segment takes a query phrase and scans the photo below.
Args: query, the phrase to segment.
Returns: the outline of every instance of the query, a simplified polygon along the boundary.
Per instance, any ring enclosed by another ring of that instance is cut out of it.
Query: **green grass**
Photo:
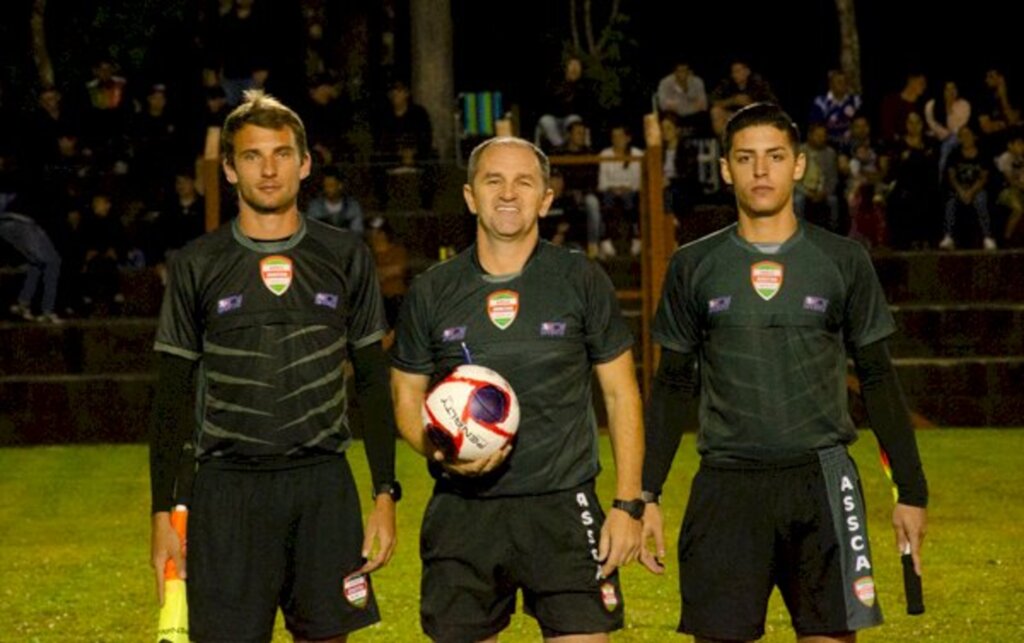
[[[149,519],[146,450],[141,445],[0,449],[0,641],[36,642],[153,641],[156,613],[152,574],[148,566]],[[919,440],[931,487],[930,526],[925,552],[925,595],[928,612],[919,618],[904,615],[899,563],[888,518],[892,498],[877,462],[875,439],[867,432],[852,450],[860,465],[869,505],[871,537],[880,599],[889,622],[862,635],[861,641],[1024,641],[1024,475],[1024,431],[968,430],[920,431]],[[399,445],[398,472],[406,490],[399,517],[399,549],[391,565],[374,576],[384,621],[351,637],[356,641],[424,641],[418,625],[419,564],[417,543],[420,517],[431,487],[421,461],[404,445]],[[613,637],[618,641],[662,641],[672,639],[678,611],[676,570],[674,563],[664,577],[654,577],[633,565],[622,572],[627,611],[627,629]],[[674,544],[696,459],[692,436],[687,436],[671,475],[664,511],[670,541]],[[769,609],[767,642],[794,640],[781,600],[775,595]],[[540,638],[530,618],[517,615],[502,641],[534,641]],[[368,479],[360,445],[351,458],[359,481]],[[606,503],[612,496],[611,475],[599,478],[600,493]],[[612,468],[607,439],[602,441],[603,458]],[[291,640],[279,625],[274,641]]]

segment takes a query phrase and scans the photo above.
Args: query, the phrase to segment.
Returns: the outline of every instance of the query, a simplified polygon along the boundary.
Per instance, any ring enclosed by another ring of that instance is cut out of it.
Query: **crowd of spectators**
[[[154,266],[159,275],[169,255],[205,230],[205,209],[199,170],[209,127],[218,126],[246,89],[280,87],[266,52],[255,44],[281,37],[261,0],[232,0],[208,27],[214,35],[193,87],[184,89],[161,78],[128,78],[107,53],[86,62],[92,75],[78,87],[39,86],[29,107],[13,115],[15,136],[0,141],[0,208],[10,237],[30,275],[9,312],[18,318],[56,321],[60,316],[117,313],[125,304],[120,278],[125,270]],[[803,125],[808,168],[794,200],[799,215],[879,249],[982,247],[988,250],[1019,243],[1024,231],[1024,141],[1020,108],[1000,69],[978,70],[983,90],[973,94],[967,79],[942,78],[932,85],[922,72],[908,73],[905,84],[874,104],[867,104],[839,70],[831,71],[811,105],[783,105]],[[432,145],[435,124],[402,79],[393,79],[367,110],[347,95],[345,79],[330,65],[319,16],[309,15],[305,27],[304,94],[293,103],[305,121],[316,174],[305,184],[302,205],[311,216],[369,236],[373,219],[377,237],[394,237],[378,213],[410,205],[395,202],[396,185],[415,185],[412,207],[430,208],[439,189],[438,152]],[[639,254],[640,124],[642,114],[602,113],[584,59],[569,55],[546,87],[545,97],[521,111],[537,117],[519,128],[555,157],[555,206],[543,234],[559,243],[575,244],[596,258]],[[650,90],[662,130],[665,208],[684,226],[702,202],[730,202],[718,174],[718,136],[731,113],[752,102],[777,100],[770,82],[748,61],[734,60],[718,82],[706,85],[694,60],[679,60]],[[614,157],[595,165],[558,165],[558,156]],[[357,158],[370,169],[354,189],[349,170]],[[232,199],[223,199],[222,221],[232,215]],[[41,289],[29,284],[60,284]]]

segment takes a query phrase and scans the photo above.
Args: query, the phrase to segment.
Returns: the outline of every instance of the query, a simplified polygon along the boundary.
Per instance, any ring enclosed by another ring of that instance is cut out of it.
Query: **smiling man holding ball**
[[[471,154],[463,197],[477,220],[476,244],[416,278],[400,313],[392,359],[392,387],[400,433],[414,448],[426,456],[437,485],[424,517],[421,539],[423,566],[420,621],[429,637],[446,641],[494,641],[514,613],[517,590],[522,589],[526,611],[537,619],[545,640],[602,641],[623,625],[623,602],[616,569],[638,558],[642,509],[640,477],[643,447],[639,396],[631,350],[633,340],[621,315],[611,283],[601,269],[582,255],[540,241],[536,224],[552,204],[549,160],[539,149],[522,139],[505,137],[486,140]],[[452,461],[429,439],[421,414],[428,387],[468,359],[505,377],[518,398],[521,412],[516,440],[484,459]],[[591,402],[592,373],[596,372],[607,409],[616,465],[616,498],[606,518],[595,494],[594,481],[599,471],[596,418]]]

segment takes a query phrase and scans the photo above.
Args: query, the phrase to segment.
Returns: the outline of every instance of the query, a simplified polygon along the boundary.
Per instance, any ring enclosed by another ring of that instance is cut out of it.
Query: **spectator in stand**
[[[586,164],[573,164],[560,167],[560,172],[564,179],[565,196],[575,202],[576,206],[584,210],[586,217],[586,252],[589,257],[596,258],[600,253],[599,243],[602,231],[602,219],[600,202],[597,196],[598,171],[596,165]],[[596,154],[589,144],[587,124],[581,119],[575,116],[568,119],[566,144],[553,150],[552,156],[592,156]]]
[[[1011,127],[1021,123],[1021,112],[1019,107],[1014,101],[1008,88],[1007,80],[1001,69],[991,68],[986,71],[985,82],[988,93],[980,100],[978,115],[978,125],[982,135],[981,146],[994,156],[1006,149],[1006,131]]]
[[[85,88],[87,97],[83,130],[83,146],[91,151],[93,162],[99,172],[123,175],[128,171],[129,149],[128,124],[134,108],[128,93],[126,78],[116,74],[117,68],[113,61],[105,57],[100,57],[92,68],[93,77],[86,83]]]
[[[850,127],[853,120],[862,108],[862,99],[860,95],[850,91],[847,75],[842,70],[835,69],[828,71],[828,90],[826,94],[815,97],[808,120],[810,124],[823,124],[826,129],[828,144],[837,150],[848,144],[850,133]]]
[[[719,83],[711,94],[711,106],[710,115],[713,130],[716,136],[720,136],[724,130],[725,124],[732,115],[741,108],[755,102],[777,102],[773,91],[768,83],[758,74],[753,72],[747,62],[742,60],[736,60],[730,64],[730,75]]]
[[[683,140],[678,118],[674,112],[663,112],[660,119],[663,156],[664,198],[665,211],[673,213],[678,225],[692,211],[700,193],[701,188],[698,178],[697,158],[695,146]]]
[[[408,287],[408,254],[406,248],[395,240],[393,230],[385,217],[377,216],[369,221],[369,245],[374,254],[377,274],[380,281],[381,291],[384,300],[385,314],[389,327],[394,329],[401,305]]]
[[[327,166],[322,173],[320,195],[312,200],[306,209],[306,217],[322,221],[340,229],[345,229],[362,234],[364,227],[364,217],[362,208],[358,200],[346,193],[345,179],[341,171],[335,166]]]
[[[996,160],[996,166],[1003,178],[1003,186],[998,197],[998,204],[1007,209],[1008,214],[1004,230],[1004,240],[1011,245],[1016,245],[1017,230],[1024,215],[1024,129],[1015,127],[1008,130],[1007,141],[1007,148]]]
[[[976,135],[969,125],[965,125],[958,131],[959,147],[951,155],[948,163],[947,174],[950,190],[945,209],[944,235],[938,247],[944,250],[952,250],[956,248],[955,234],[958,215],[965,210],[972,210],[978,221],[983,237],[982,245],[985,250],[997,250],[997,244],[992,234],[987,189],[991,163],[979,148]]]
[[[541,238],[545,239],[557,246],[573,247],[583,249],[585,241],[585,213],[575,199],[566,192],[565,177],[558,168],[552,168],[549,185],[553,195],[552,204],[545,216],[538,221]]]
[[[890,172],[892,183],[887,202],[888,227],[893,245],[897,250],[926,247],[929,240],[933,243],[937,235],[932,223],[937,204],[936,196],[938,185],[935,174],[939,156],[934,142],[924,134],[924,120],[916,111],[907,115],[905,133],[893,151]]]
[[[589,83],[583,76],[583,62],[578,56],[571,56],[565,59],[561,75],[549,83],[546,100],[545,112],[538,121],[539,136],[538,141],[544,149],[556,148],[565,145],[568,129],[568,118],[575,117],[589,122],[594,96]]]
[[[612,239],[617,229],[630,236],[630,254],[635,257],[640,255],[642,247],[639,226],[639,192],[641,185],[641,158],[633,160],[602,162],[599,169],[598,188],[602,211],[602,218],[605,223],[606,237],[601,243],[601,249],[607,257],[616,254]],[[642,157],[644,151],[631,145],[632,138],[628,127],[621,124],[612,127],[610,136],[612,145],[602,150],[599,157]]]
[[[678,127],[682,129],[682,137],[690,137],[703,132],[707,129],[708,100],[704,82],[700,77],[694,74],[688,62],[680,61],[675,64],[674,71],[660,81],[657,91],[657,102],[659,111],[663,113],[672,113],[678,117]]]
[[[888,245],[888,235],[885,210],[886,180],[889,159],[884,153],[883,148],[874,142],[870,134],[870,126],[867,120],[857,118],[851,130],[851,155],[848,162],[849,178],[847,186],[847,196],[851,218],[850,236],[864,244],[868,248]]]
[[[953,81],[946,81],[943,86],[943,96],[938,99],[932,98],[925,105],[924,115],[928,126],[928,134],[939,144],[939,155],[938,166],[940,182],[945,175],[946,165],[950,154],[958,143],[956,132],[969,122],[971,114],[971,104],[964,98],[960,96],[957,84]]]
[[[301,114],[306,127],[309,145],[315,166],[327,166],[341,161],[344,155],[346,134],[352,126],[352,113],[349,105],[341,100],[340,93],[340,83],[329,74],[319,74],[311,79],[308,85],[308,100]]]
[[[251,0],[234,0],[227,12],[220,16],[212,40],[214,47],[211,70],[219,76],[229,107],[240,104],[244,90],[265,86],[269,75],[271,53],[266,44],[277,42],[280,37],[269,19],[268,8]]]
[[[420,175],[420,206],[428,208],[432,205],[434,187],[433,164],[435,156],[431,121],[426,109],[414,102],[408,85],[403,80],[395,80],[391,84],[388,94],[389,107],[383,110],[378,121],[375,136],[377,158],[383,163],[383,174],[378,172],[378,202],[385,206],[388,202],[387,174],[415,172]]]
[[[97,190],[91,198],[91,210],[83,222],[82,229],[85,252],[83,264],[84,280],[84,300],[93,313],[104,314],[111,312],[117,312],[124,299],[120,291],[119,265],[125,254],[125,232],[120,218],[113,210],[113,203],[110,194],[104,190]]]
[[[32,217],[8,211],[0,206],[0,239],[8,243],[25,259],[27,267],[26,274],[16,302],[9,307],[10,314],[23,320],[56,323],[63,322],[55,311],[61,264],[61,259],[48,235]],[[43,286],[38,316],[34,314],[33,307],[40,280]]]
[[[921,102],[927,88],[927,80],[925,74],[915,70],[908,73],[903,88],[884,97],[881,102],[879,128],[879,139],[884,148],[897,143],[903,135],[908,113],[913,112],[922,113]]]
[[[75,114],[63,107],[62,95],[53,85],[41,88],[36,106],[28,115],[21,153],[26,167],[41,170],[44,166],[54,163],[60,157],[59,138],[66,133],[73,132],[77,135],[81,128]]]
[[[166,264],[171,254],[185,246],[189,242],[205,233],[205,206],[198,193],[195,179],[191,167],[187,168],[183,166],[175,174],[173,182],[174,196],[166,200],[160,209],[147,221],[145,251],[151,265],[155,265],[162,278],[166,275]]]
[[[133,183],[139,195],[144,197],[150,204],[159,204],[165,199],[166,189],[172,179],[172,168],[185,159],[184,150],[180,148],[179,125],[168,106],[167,88],[164,84],[158,83],[150,86],[146,96],[144,108],[135,116],[131,129],[131,141],[133,149]]]
[[[806,167],[803,179],[797,184],[793,199],[795,211],[798,217],[819,220],[816,215],[824,208],[826,218],[825,227],[834,232],[838,230],[839,222],[839,198],[837,193],[839,181],[837,151],[829,145],[826,125],[821,122],[814,122],[808,128],[806,141],[800,148],[806,159]]]

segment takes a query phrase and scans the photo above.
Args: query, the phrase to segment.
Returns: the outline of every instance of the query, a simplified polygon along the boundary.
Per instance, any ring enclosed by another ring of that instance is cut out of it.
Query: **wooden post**
[[[207,131],[203,158],[200,164],[200,170],[201,176],[197,177],[199,182],[203,186],[205,210],[205,228],[208,233],[220,226],[220,155],[219,151],[220,139],[220,128],[210,127]]]
[[[642,280],[642,389],[645,395],[649,394],[657,362],[651,330],[661,293],[670,253],[674,245],[674,228],[670,217],[665,215],[663,190],[664,186],[662,144],[658,115],[654,113],[644,116],[644,128],[646,149],[643,161],[641,211],[641,230],[643,249],[641,254]]]

